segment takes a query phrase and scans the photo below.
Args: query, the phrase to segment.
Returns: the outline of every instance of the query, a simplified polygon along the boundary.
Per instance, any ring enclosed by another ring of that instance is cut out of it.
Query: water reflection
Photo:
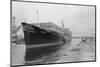
[[[85,61],[94,60],[95,60],[95,53],[92,52],[90,46],[88,46],[92,44],[87,43],[79,45],[81,44],[79,44],[81,40],[80,38],[76,39],[73,39],[69,42],[65,43],[67,44],[62,44],[58,46],[58,45],[46,47],[32,48],[31,49],[27,48],[26,49],[25,63],[26,65],[29,64],[42,64],[55,63],[70,62],[83,61],[85,58]]]
[[[25,62],[26,60],[25,64],[40,64],[53,63],[60,59],[60,58],[62,54],[61,55],[62,51],[62,50],[65,45],[67,46],[71,43],[69,42],[65,44],[61,44],[52,46],[43,47],[33,48],[26,48],[26,51]],[[67,48],[66,47],[66,49],[67,49]],[[61,52],[61,53],[60,54],[60,52]]]

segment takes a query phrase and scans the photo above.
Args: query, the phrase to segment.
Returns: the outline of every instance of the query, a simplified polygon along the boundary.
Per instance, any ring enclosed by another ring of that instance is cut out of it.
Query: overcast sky
[[[23,20],[24,22],[24,20],[28,23],[37,23],[37,9],[39,12],[38,11],[39,15],[39,22],[52,22],[59,26],[61,26],[61,21],[62,19],[64,23],[66,28],[69,28],[72,32],[73,36],[89,36],[94,35],[95,31],[95,7],[83,6],[67,5],[51,4],[37,3],[21,2],[13,2],[12,5],[12,15],[16,17],[17,26],[18,25],[20,25]]]

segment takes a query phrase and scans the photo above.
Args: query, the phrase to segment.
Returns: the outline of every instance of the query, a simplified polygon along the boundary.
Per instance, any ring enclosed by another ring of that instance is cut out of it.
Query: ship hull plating
[[[60,37],[60,34],[55,33],[55,32],[42,29],[41,29],[38,27],[34,26],[30,24],[24,23],[22,23],[24,32],[24,37],[26,45],[34,45],[39,44],[52,43],[62,41],[64,39],[61,35]]]
[[[30,64],[31,63],[26,61],[32,61],[37,59],[38,58],[43,57],[41,56],[47,55],[54,52],[59,50],[60,49],[62,45],[66,43],[66,39],[65,41],[64,37],[57,33],[56,32],[43,29],[40,28],[32,25],[33,24],[22,23],[23,26],[24,36],[25,41],[26,45],[26,55],[25,56],[26,64]]]

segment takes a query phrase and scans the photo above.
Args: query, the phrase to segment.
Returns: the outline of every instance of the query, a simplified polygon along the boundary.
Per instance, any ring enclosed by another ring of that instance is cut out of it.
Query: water
[[[80,38],[76,38],[78,39],[73,39],[69,42],[63,45],[59,46],[48,47],[47,49],[47,46],[45,50],[45,48],[40,48],[36,49],[38,48],[28,49],[25,50],[26,46],[24,45],[25,48],[22,50],[20,46],[16,48],[18,50],[14,50],[16,54],[13,54],[12,52],[13,56],[17,55],[15,56],[17,56],[17,60],[15,60],[16,61],[18,61],[18,62],[15,62],[15,66],[16,64],[16,63],[20,65],[35,64],[41,64],[56,63],[69,62],[84,61],[90,61],[95,60],[95,51],[92,50],[90,46],[91,45],[90,43],[80,44],[79,44],[81,40]],[[18,57],[21,59],[23,59],[19,62],[18,58]],[[20,54],[17,54],[20,52],[17,52],[21,49],[22,51],[21,50]],[[22,56],[20,57],[20,55],[24,55]],[[14,59],[13,57],[13,62],[14,60]],[[94,44],[93,42],[92,44]],[[14,63],[13,64],[14,66]]]

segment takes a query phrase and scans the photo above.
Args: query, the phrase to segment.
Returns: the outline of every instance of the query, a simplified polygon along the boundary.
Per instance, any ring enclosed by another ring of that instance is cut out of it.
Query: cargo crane
[[[12,23],[11,28],[12,26],[11,32],[12,36],[11,34],[11,39],[12,43],[16,43],[18,40],[19,42],[17,33],[21,27],[21,25],[17,27],[16,24],[16,19],[14,15],[12,18]]]

